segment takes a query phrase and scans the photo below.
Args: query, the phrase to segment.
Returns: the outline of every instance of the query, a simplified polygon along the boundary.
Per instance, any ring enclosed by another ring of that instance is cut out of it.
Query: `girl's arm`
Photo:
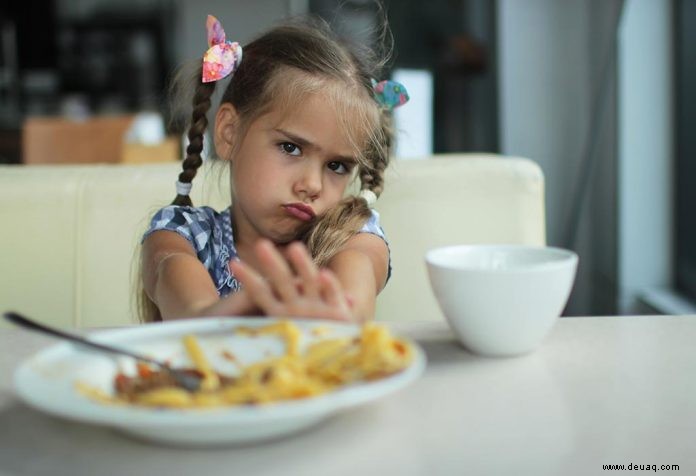
[[[386,244],[383,239],[375,235],[367,233],[359,233],[349,239],[339,252],[330,261],[327,267],[333,271],[345,292],[349,297],[354,318],[361,322],[373,319],[377,294],[382,290],[386,282],[388,271],[389,252]]]
[[[150,299],[156,304],[164,320],[209,315],[236,315],[253,313],[256,308],[251,303],[243,292],[237,292],[224,299],[220,299],[208,271],[198,259],[192,246],[186,239],[171,231],[162,230],[151,233],[144,241],[142,251],[142,270],[145,291]]]

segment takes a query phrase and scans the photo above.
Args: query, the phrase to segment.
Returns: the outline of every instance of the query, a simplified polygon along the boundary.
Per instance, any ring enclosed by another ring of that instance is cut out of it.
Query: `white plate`
[[[375,400],[408,385],[421,375],[426,365],[425,355],[417,344],[410,342],[414,350],[414,358],[410,366],[402,372],[380,380],[358,383],[321,396],[300,400],[253,406],[200,409],[151,409],[127,405],[113,405],[96,402],[78,392],[74,385],[79,381],[111,394],[114,375],[127,363],[133,365],[132,361],[88,351],[66,342],[45,349],[23,363],[15,373],[15,386],[20,397],[31,406],[57,416],[85,422],[110,426],[144,439],[173,444],[196,445],[248,443],[286,435],[308,427],[341,410]],[[193,333],[199,338],[209,360],[220,371],[234,373],[236,366],[221,355],[223,350],[229,350],[243,365],[284,352],[284,343],[276,335],[249,337],[232,335],[236,326],[263,326],[273,321],[267,318],[207,318],[143,325],[131,328],[93,333],[90,338],[163,359],[169,359],[175,365],[190,365],[181,342],[181,336]],[[326,322],[294,320],[303,333],[302,346],[316,339],[358,335],[359,326]],[[312,331],[319,326],[329,331],[319,338]]]

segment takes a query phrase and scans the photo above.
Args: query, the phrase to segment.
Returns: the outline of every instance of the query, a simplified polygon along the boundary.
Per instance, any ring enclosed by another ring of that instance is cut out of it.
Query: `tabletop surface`
[[[655,465],[656,473],[678,469],[684,474],[696,474],[696,344],[696,316],[623,316],[619,317],[561,318],[541,348],[526,356],[503,359],[478,358],[459,346],[445,323],[401,322],[389,324],[395,333],[415,338],[427,352],[428,368],[422,378],[413,385],[379,401],[342,413],[307,431],[275,441],[241,447],[191,449],[160,446],[135,440],[111,429],[67,421],[42,414],[22,404],[12,392],[12,372],[22,360],[55,340],[19,330],[0,329],[0,475],[231,475],[268,475],[272,474],[325,475],[396,474],[400,475],[495,474],[568,475],[607,474],[604,465],[625,465],[625,469]]]

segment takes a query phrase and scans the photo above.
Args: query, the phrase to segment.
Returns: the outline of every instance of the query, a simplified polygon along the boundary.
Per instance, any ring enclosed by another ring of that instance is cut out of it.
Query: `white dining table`
[[[650,472],[696,474],[696,316],[562,317],[538,351],[516,358],[482,358],[460,347],[445,322],[389,322],[395,333],[413,338],[424,348],[428,361],[426,372],[416,383],[386,398],[337,415],[306,431],[273,441],[239,447],[191,448],[159,446],[134,439],[109,428],[68,421],[43,414],[23,404],[14,394],[11,375],[21,361],[55,340],[18,329],[0,329],[0,475],[255,475],[506,475],[580,475],[607,474],[607,465],[624,465],[624,470],[649,466]]]

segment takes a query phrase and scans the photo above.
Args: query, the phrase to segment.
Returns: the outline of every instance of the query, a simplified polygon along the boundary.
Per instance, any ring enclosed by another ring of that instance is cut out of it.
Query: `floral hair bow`
[[[209,48],[204,55],[203,60],[202,82],[206,83],[220,80],[233,73],[239,65],[242,59],[242,48],[239,43],[226,40],[226,36],[223,27],[217,18],[208,14],[206,22],[208,45]]]
[[[378,82],[372,78],[372,86],[377,102],[386,108],[392,110],[397,107],[404,105],[409,99],[408,93],[403,85],[395,81],[385,80]]]

